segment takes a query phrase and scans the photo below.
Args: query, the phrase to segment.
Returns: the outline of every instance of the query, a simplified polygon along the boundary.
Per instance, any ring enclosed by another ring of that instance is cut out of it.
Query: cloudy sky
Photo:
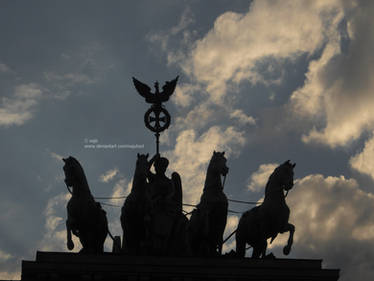
[[[157,79],[162,83],[180,74],[178,86],[167,107],[173,117],[170,129],[161,137],[161,152],[170,159],[170,172],[178,171],[182,177],[185,203],[197,203],[201,194],[207,164],[214,150],[226,151],[230,171],[226,181],[225,192],[229,198],[253,201],[261,199],[268,176],[277,165],[288,159],[298,164],[295,169],[296,185],[286,198],[291,210],[290,222],[296,225],[294,248],[289,257],[323,259],[323,267],[341,269],[341,280],[372,280],[374,273],[374,88],[374,32],[374,1],[336,0],[302,1],[267,0],[243,1],[239,0],[193,1],[160,0],[156,1],[65,1],[0,1],[0,151],[3,160],[0,165],[1,186],[0,207],[0,278],[20,278],[21,259],[34,259],[36,250],[65,251],[65,208],[69,195],[64,184],[61,157],[72,155],[80,161],[85,170],[92,192],[96,197],[128,194],[137,153],[155,153],[154,136],[143,126],[143,114],[149,108],[135,91],[131,79],[132,75],[150,85]],[[120,208],[104,206],[108,213],[112,234],[121,235],[119,220]],[[280,235],[270,250],[280,257],[287,235]],[[115,149],[86,148],[85,144],[114,144],[127,146]],[[230,213],[226,234],[235,229],[239,217]],[[229,209],[242,212],[252,206],[230,203]],[[104,201],[117,206],[124,204],[122,200]],[[224,249],[229,250],[235,243],[230,240]],[[111,242],[107,239],[106,248],[111,249]]]

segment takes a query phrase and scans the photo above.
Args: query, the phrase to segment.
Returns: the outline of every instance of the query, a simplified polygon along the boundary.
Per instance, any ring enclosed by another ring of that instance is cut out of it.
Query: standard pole
[[[159,154],[159,141],[160,133],[157,133],[155,134],[156,138],[156,153]]]

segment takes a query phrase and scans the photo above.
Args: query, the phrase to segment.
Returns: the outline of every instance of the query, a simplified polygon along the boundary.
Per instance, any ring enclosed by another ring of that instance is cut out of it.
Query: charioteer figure
[[[145,222],[149,244],[148,246],[151,254],[164,255],[173,255],[177,254],[178,245],[175,245],[180,238],[180,234],[176,235],[180,228],[183,227],[186,220],[182,212],[182,189],[180,175],[174,171],[170,180],[165,174],[169,163],[168,159],[157,154],[149,161],[149,169],[147,175],[148,184],[146,194],[146,201]],[[153,164],[155,174],[150,170]]]
[[[149,169],[147,175],[149,185],[148,190],[148,200],[151,202],[152,206],[160,205],[161,208],[168,204],[168,201],[172,200],[174,193],[174,189],[172,180],[167,177],[165,173],[169,164],[168,158],[162,157],[157,153],[149,162]],[[156,173],[151,172],[151,168],[152,164]]]
[[[138,155],[137,163],[133,183],[133,187],[129,196],[126,200],[122,209],[121,222],[124,232],[124,251],[136,254],[169,255],[183,255],[187,250],[185,235],[186,225],[188,221],[186,217],[182,212],[182,188],[181,179],[178,173],[173,172],[170,179],[165,175],[169,162],[167,158],[161,156],[159,152],[159,141],[160,133],[168,128],[171,120],[170,115],[162,104],[169,99],[175,89],[178,77],[173,80],[165,82],[161,93],[159,87],[159,82],[155,82],[155,92],[151,93],[151,88],[147,85],[133,78],[134,85],[138,92],[151,106],[146,112],[144,116],[145,126],[150,130],[155,133],[156,139],[156,154],[151,160],[147,161],[148,155]],[[153,165],[155,172],[150,171]],[[133,248],[131,245],[137,245]]]

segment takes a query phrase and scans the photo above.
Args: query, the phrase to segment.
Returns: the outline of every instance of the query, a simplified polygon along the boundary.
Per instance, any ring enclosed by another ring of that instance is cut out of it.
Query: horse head
[[[278,174],[279,180],[281,186],[284,190],[288,191],[293,188],[294,182],[294,172],[293,170],[296,165],[296,163],[293,164],[289,161],[291,160],[288,160],[282,164],[276,169]]]
[[[227,160],[225,156],[224,157],[225,152],[218,152],[214,151],[213,154],[213,155],[209,164],[209,168],[218,173],[221,175],[226,176],[229,170],[229,169],[226,165]]]
[[[72,187],[79,184],[84,183],[86,182],[86,178],[83,169],[80,164],[74,157],[70,156],[68,158],[64,158],[61,160],[63,160],[65,164],[63,167],[64,172],[65,176],[65,182],[68,187]]]

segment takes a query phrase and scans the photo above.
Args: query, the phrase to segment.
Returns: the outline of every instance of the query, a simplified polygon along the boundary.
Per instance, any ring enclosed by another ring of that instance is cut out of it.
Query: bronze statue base
[[[219,257],[215,258],[169,257],[143,256],[129,256],[111,253],[106,253],[102,255],[82,255],[74,253],[37,252],[35,261],[22,261],[22,280],[135,280],[187,280],[191,281],[200,280],[289,280],[305,280],[336,281],[339,277],[339,269],[322,269],[322,260],[292,259],[259,259]]]

